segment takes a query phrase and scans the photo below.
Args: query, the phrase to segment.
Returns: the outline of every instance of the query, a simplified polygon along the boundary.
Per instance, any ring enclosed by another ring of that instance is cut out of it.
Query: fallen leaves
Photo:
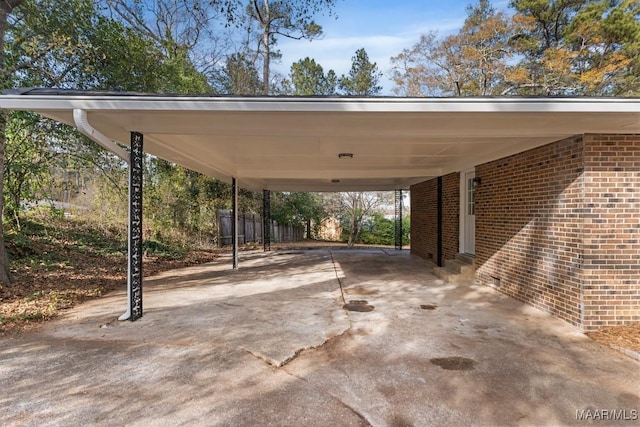
[[[13,283],[8,286],[0,285],[0,336],[16,334],[57,316],[60,312],[86,300],[99,297],[113,290],[126,289],[127,260],[125,250],[111,250],[116,247],[122,247],[122,243],[106,235],[100,236],[87,224],[71,221],[60,221],[50,226],[56,229],[39,226],[31,234],[21,235],[20,246],[14,245],[9,247],[16,250],[12,267]],[[180,257],[155,255],[144,257],[143,270],[146,277],[168,270],[211,261],[218,257],[220,250],[192,250]],[[86,238],[89,233],[92,239]]]
[[[627,325],[610,327],[591,332],[585,333],[588,337],[597,342],[607,346],[616,346],[621,348],[630,349],[640,354],[640,322],[636,322]]]

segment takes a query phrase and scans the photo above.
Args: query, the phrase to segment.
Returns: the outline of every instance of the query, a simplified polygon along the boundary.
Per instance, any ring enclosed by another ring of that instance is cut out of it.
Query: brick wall
[[[460,234],[459,230],[460,220],[460,173],[452,173],[442,177],[443,185],[443,242],[442,241],[443,260],[454,259],[459,250],[459,240]]]
[[[640,135],[586,135],[559,141],[498,160],[476,166],[476,176],[482,179],[476,190],[476,279],[482,283],[494,286],[502,292],[557,316],[585,330],[640,321]],[[437,255],[437,180],[433,179],[411,187],[412,252],[435,262]],[[443,177],[443,259],[452,258],[458,250],[460,175],[456,173]]]
[[[411,253],[419,256],[434,263],[437,263],[437,179],[433,179],[414,185],[410,187],[411,213]]]
[[[582,241],[582,202],[583,140],[577,137],[560,141],[481,165],[476,166],[476,177],[481,178],[481,183],[476,189],[476,277],[482,283],[497,286],[501,292],[553,314],[576,326],[581,325]]]
[[[437,264],[437,177],[430,180],[411,186],[411,252]],[[460,192],[459,187],[460,173],[452,173],[442,177],[443,193],[442,244],[443,260],[453,259],[458,251],[459,245],[459,202]]]
[[[585,146],[584,279],[584,330],[640,320],[640,135],[588,135],[584,136]]]

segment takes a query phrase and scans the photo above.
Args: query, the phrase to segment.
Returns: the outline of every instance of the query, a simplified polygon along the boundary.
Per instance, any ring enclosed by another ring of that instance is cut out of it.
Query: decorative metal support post
[[[231,220],[232,224],[233,255],[233,269],[236,270],[238,269],[238,209],[238,189],[237,180],[234,176],[232,179],[232,216]]]
[[[397,250],[402,250],[403,227],[402,220],[403,192],[400,188],[395,191],[395,246]]]
[[[443,265],[443,202],[443,179],[441,176],[437,178],[437,257],[436,261],[438,266],[442,267]]]
[[[270,251],[271,231],[271,222],[270,199],[270,190],[265,189],[263,192],[263,246],[264,252]]]
[[[142,220],[143,157],[143,134],[136,132],[131,132],[131,139],[129,171],[129,216],[128,271],[129,320],[134,321],[143,316],[142,284],[143,278],[142,251],[143,233]]]

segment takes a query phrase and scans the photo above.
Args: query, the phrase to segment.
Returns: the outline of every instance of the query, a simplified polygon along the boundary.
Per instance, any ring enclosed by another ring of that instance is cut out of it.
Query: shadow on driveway
[[[584,424],[594,420],[577,419],[596,410],[616,411],[617,419],[597,420],[593,423],[636,425],[640,401],[640,364],[591,341],[570,325],[485,287],[468,284],[452,286],[432,277],[426,262],[405,252],[378,250],[307,250],[245,254],[240,270],[232,271],[227,260],[169,272],[145,280],[145,316],[135,323],[115,321],[124,309],[125,293],[117,293],[81,305],[40,330],[0,341],[0,424],[112,425],[117,424],[146,425],[483,425]],[[368,311],[356,308],[363,305],[374,307]]]

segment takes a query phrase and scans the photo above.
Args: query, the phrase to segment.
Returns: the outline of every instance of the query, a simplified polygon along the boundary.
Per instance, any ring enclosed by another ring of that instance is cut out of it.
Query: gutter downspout
[[[130,163],[130,156],[128,152],[120,147],[112,140],[102,134],[89,123],[86,110],[78,109],[73,109],[73,116],[76,127],[80,132],[99,145],[115,154],[125,162]]]
[[[113,141],[101,133],[89,123],[86,111],[81,109],[74,109],[73,114],[74,122],[77,129],[84,135],[102,147],[116,155],[131,167],[130,156],[128,152],[120,147]],[[117,319],[120,321],[128,320],[131,316],[131,294],[130,271],[128,271],[127,277],[127,299],[128,303],[126,312]],[[128,248],[131,248],[130,233],[127,233],[128,237]],[[129,218],[128,223],[130,223],[130,212],[128,212]],[[128,270],[131,268],[129,264]]]

